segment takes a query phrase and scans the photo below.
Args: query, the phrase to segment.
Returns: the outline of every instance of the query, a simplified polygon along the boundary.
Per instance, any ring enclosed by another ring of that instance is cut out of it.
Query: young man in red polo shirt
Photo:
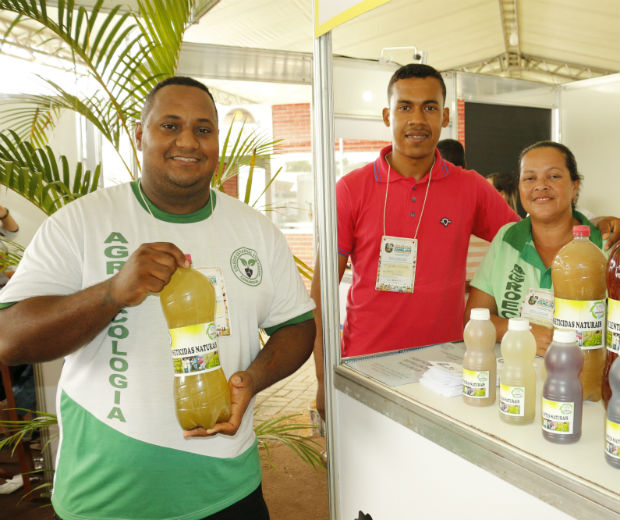
[[[449,110],[444,106],[446,90],[442,75],[429,65],[411,64],[402,67],[393,74],[388,86],[389,107],[383,110],[384,123],[391,129],[392,145],[382,149],[377,160],[344,176],[337,184],[338,252],[340,279],[350,257],[353,268],[353,282],[347,298],[347,314],[343,329],[342,356],[353,356],[462,339],[466,256],[471,233],[490,241],[501,226],[519,218],[490,184],[481,175],[443,160],[436,148],[442,129],[449,124]],[[317,259],[311,293],[317,305],[315,312],[317,324],[321,324],[319,267]],[[319,389],[322,389],[322,336],[318,328],[315,352]],[[318,395],[317,404],[321,412],[322,395]]]

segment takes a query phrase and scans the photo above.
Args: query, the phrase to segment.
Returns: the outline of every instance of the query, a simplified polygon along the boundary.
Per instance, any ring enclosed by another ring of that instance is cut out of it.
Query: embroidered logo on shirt
[[[230,261],[231,269],[238,279],[244,283],[251,286],[256,286],[260,284],[262,280],[262,265],[257,255],[256,251],[245,247],[241,247],[233,252]]]
[[[444,227],[446,227],[452,223],[452,222],[449,218],[445,217],[441,219],[440,222]]]

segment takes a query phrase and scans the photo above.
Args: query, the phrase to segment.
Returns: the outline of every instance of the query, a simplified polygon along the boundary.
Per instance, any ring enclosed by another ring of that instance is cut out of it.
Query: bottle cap
[[[571,329],[555,329],[553,335],[553,343],[562,343],[566,344],[571,343],[577,343],[576,331]]]
[[[530,330],[529,320],[525,318],[510,318],[508,322],[508,330],[519,331],[523,331]]]
[[[573,236],[576,237],[589,237],[590,235],[590,227],[586,225],[575,225],[577,226],[573,226]]]
[[[472,320],[489,320],[490,318],[490,312],[488,308],[473,308],[471,309],[470,318]]]
[[[184,255],[186,259],[190,264],[191,266],[192,262],[191,254],[186,254]]]

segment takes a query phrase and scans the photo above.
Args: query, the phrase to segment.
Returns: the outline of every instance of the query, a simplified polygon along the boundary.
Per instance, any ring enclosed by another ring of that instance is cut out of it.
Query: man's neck
[[[428,173],[429,173],[434,163],[435,155],[421,158],[413,158],[405,156],[401,154],[396,154],[392,153],[386,155],[386,160],[391,167],[400,174],[405,177],[413,178],[419,181]]]
[[[158,197],[153,193],[149,193],[148,185],[145,189],[144,183],[140,182],[140,188],[151,203],[159,209],[167,213],[180,215],[192,213],[201,209],[209,202],[210,196],[210,190],[205,193],[199,193],[192,196],[187,195],[182,197],[170,197],[165,198]]]

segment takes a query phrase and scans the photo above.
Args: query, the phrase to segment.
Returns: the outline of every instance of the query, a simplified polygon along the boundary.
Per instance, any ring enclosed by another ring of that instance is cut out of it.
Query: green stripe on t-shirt
[[[197,520],[226,508],[253,492],[261,482],[261,467],[256,443],[239,457],[218,459],[158,446],[134,439],[102,423],[63,392],[61,398],[62,437],[52,499],[57,514],[64,520],[147,520]],[[195,439],[187,442],[202,442]]]
[[[309,311],[305,313],[289,320],[280,324],[270,327],[264,329],[267,334],[271,336],[273,334],[278,330],[286,326],[300,323],[314,319],[313,311]]]

